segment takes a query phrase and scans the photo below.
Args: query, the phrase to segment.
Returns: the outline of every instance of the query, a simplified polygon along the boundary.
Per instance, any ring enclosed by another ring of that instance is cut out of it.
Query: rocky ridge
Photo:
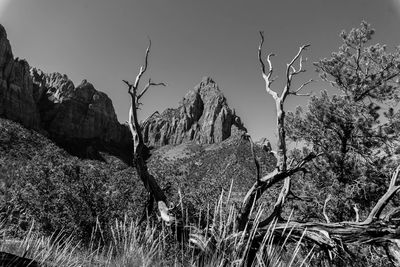
[[[66,74],[54,73],[47,74],[31,66],[24,60],[15,59],[4,27],[0,25],[0,116],[20,123],[26,127],[40,131],[74,154],[92,157],[92,152],[102,150],[113,152],[124,149],[128,152],[131,145],[130,133],[127,126],[119,123],[111,100],[107,95],[96,90],[93,85],[85,80],[76,87]],[[175,109],[168,109],[161,114],[157,112],[143,123],[143,133],[145,142],[150,146],[176,145],[187,142],[194,142],[200,144],[211,144],[220,142],[235,134],[246,131],[240,119],[228,105],[226,99],[215,82],[207,76],[192,90],[187,93],[179,107]]]
[[[40,120],[38,111],[35,100],[33,97],[33,86],[29,71],[29,64],[24,60],[14,58],[9,40],[7,39],[7,35],[4,28],[0,23],[0,116],[2,116],[21,123],[28,128],[39,129],[40,127]]]
[[[221,142],[234,134],[247,131],[240,119],[228,105],[226,99],[215,82],[209,77],[205,77],[194,89],[189,91],[185,96],[177,109],[168,109],[161,113],[155,113],[143,123],[143,137],[145,142],[151,146],[175,145],[190,141],[193,141],[200,144],[209,144]]]
[[[125,146],[130,144],[130,134],[127,127],[119,123],[113,107],[111,99],[105,94],[96,90],[91,83],[83,80],[80,85],[75,87],[72,81],[66,76],[59,73],[45,74],[39,70],[32,68],[31,73],[33,80],[34,91],[39,100],[38,105],[42,127],[48,131],[51,136],[63,139],[68,139],[101,140],[102,142],[115,144],[121,146]]]

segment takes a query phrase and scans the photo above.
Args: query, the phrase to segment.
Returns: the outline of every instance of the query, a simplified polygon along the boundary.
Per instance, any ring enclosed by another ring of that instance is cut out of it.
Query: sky
[[[320,81],[312,63],[322,58],[326,58],[340,46],[339,32],[360,26],[361,21],[366,20],[377,31],[371,43],[387,43],[389,50],[400,44],[400,0],[205,0],[197,1],[187,0],[0,0],[0,22],[6,29],[15,57],[24,58],[33,66],[41,69],[45,72],[64,72],[77,85],[86,78],[96,89],[105,92],[112,99],[118,118],[122,122],[127,120],[130,100],[121,79],[133,81],[143,60],[149,37],[152,41],[152,48],[149,60],[149,68],[144,81],[151,77],[153,81],[166,83],[167,87],[155,87],[150,89],[144,98],[140,117],[145,118],[156,110],[161,111],[169,107],[176,107],[188,90],[198,84],[204,76],[210,76],[216,81],[226,97],[229,105],[241,118],[254,140],[265,137],[276,142],[274,102],[266,92],[257,57],[259,38],[258,31],[263,30],[265,34],[264,53],[275,53],[273,60],[275,74],[283,78],[286,64],[297,52],[300,46],[307,43],[312,44],[305,54],[309,61],[304,66],[308,71],[294,80],[294,87],[311,78],[318,81],[305,90],[317,94],[324,89],[330,89],[329,85]],[[306,106],[307,97],[292,97],[287,101],[286,110],[294,110],[297,105]],[[283,81],[278,79],[273,89],[281,93]]]

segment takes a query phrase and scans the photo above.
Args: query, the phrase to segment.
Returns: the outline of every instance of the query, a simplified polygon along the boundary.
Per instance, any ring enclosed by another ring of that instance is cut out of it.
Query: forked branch
[[[262,49],[264,41],[264,34],[261,30],[260,33],[260,43],[258,49],[258,57],[261,67],[262,71],[262,75],[266,85],[266,91],[276,100],[278,97],[277,93],[271,89],[271,85],[274,80],[271,77],[273,73],[273,67],[271,61],[271,57],[276,55],[272,54],[268,54],[267,59],[267,61],[269,65],[269,70],[267,74],[264,62],[262,58]]]
[[[260,179],[257,171],[257,179],[255,183],[247,193],[243,201],[241,209],[238,218],[238,228],[243,229],[249,219],[252,207],[266,190],[276,183],[285,180],[284,185],[274,207],[274,210],[265,222],[271,221],[275,218],[279,218],[282,209],[287,196],[290,191],[290,176],[300,171],[304,171],[304,165],[318,155],[312,154],[309,155],[293,167],[287,167],[287,154],[286,145],[285,120],[284,101],[290,92],[292,77],[297,74],[304,72],[301,54],[310,45],[305,45],[300,47],[298,52],[287,66],[286,75],[286,84],[283,89],[280,97],[275,89],[274,91],[271,86],[274,80],[272,76],[274,69],[270,58],[275,54],[267,54],[268,72],[262,56],[262,50],[264,42],[264,34],[261,30],[260,35],[260,43],[258,47],[258,59],[260,63],[263,78],[265,82],[265,87],[268,94],[272,96],[275,102],[277,115],[277,130],[278,134],[277,157],[277,162],[275,170]],[[299,89],[290,94],[296,95],[302,89],[312,81],[305,82]],[[293,66],[300,58],[298,70]]]
[[[151,39],[149,39],[149,44],[146,50],[145,55],[145,62],[143,66],[141,66],[138,75],[136,77],[133,87],[137,89],[139,85],[141,78],[146,71],[148,66],[148,59],[151,47]]]
[[[390,184],[388,189],[386,192],[379,200],[372,210],[367,218],[364,222],[365,223],[370,223],[380,218],[382,212],[387,205],[388,203],[400,189],[400,185],[395,185],[397,184],[400,171],[400,164],[396,169],[391,178]]]
[[[165,83],[153,83],[150,78],[140,93],[138,88],[142,77],[148,68],[148,61],[151,45],[151,40],[149,40],[149,44],[146,50],[145,57],[145,62],[143,66],[141,66],[139,71],[133,84],[125,80],[122,81],[128,86],[128,92],[131,97],[131,104],[129,112],[128,124],[132,135],[133,143],[133,164],[139,176],[150,195],[148,205],[147,211],[151,211],[153,206],[153,201],[157,201],[157,206],[161,216],[160,217],[164,222],[170,223],[176,219],[170,214],[167,203],[167,199],[163,191],[158,184],[153,176],[148,171],[147,165],[143,153],[143,149],[145,146],[139,121],[137,111],[140,104],[139,101],[151,86],[157,86],[161,85],[165,87]]]

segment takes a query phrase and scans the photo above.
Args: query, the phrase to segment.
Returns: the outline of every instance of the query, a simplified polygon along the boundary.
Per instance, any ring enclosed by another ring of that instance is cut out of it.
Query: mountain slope
[[[7,218],[16,233],[25,230],[32,218],[36,220],[39,230],[49,233],[62,227],[68,232],[76,231],[83,239],[90,237],[91,229],[98,219],[105,228],[116,218],[121,218],[126,214],[133,218],[139,218],[147,201],[147,194],[134,170],[119,159],[109,154],[101,153],[103,161],[82,159],[72,156],[41,134],[23,127],[17,123],[0,118],[0,190],[1,201],[0,210],[2,219]],[[242,140],[238,134],[218,144],[206,145],[186,143],[175,146],[169,145],[153,150],[148,162],[150,171],[155,177],[172,202],[179,203],[178,189],[182,192],[184,205],[193,213],[205,208],[208,204],[212,207],[222,190],[228,191],[232,181],[233,183],[232,197],[237,204],[255,180],[255,167],[252,159],[249,141]],[[264,173],[274,167],[274,157],[257,146],[256,151]]]

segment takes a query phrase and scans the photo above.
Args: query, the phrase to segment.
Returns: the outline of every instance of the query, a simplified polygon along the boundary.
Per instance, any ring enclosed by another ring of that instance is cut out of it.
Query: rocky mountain
[[[185,96],[179,107],[175,109],[167,109],[162,114],[156,113],[146,120],[143,124],[143,136],[146,143],[151,146],[161,146],[169,144],[174,145],[189,141],[194,141],[200,144],[209,144],[221,142],[236,133],[246,131],[240,119],[228,105],[226,99],[215,82],[209,77],[205,77],[194,89],[189,91]]]
[[[114,223],[115,218],[123,219],[126,214],[133,218],[139,218],[147,202],[147,193],[129,160],[131,139],[128,127],[118,122],[112,102],[107,95],[96,90],[93,85],[85,80],[77,86],[65,75],[58,73],[47,74],[30,66],[26,61],[14,58],[5,30],[0,27],[0,218],[11,218],[14,232],[24,231],[33,218],[42,232],[51,234],[62,225],[67,233],[78,233],[80,239],[90,238],[91,231],[98,221],[105,226]],[[212,209],[222,190],[227,191],[231,188],[231,200],[238,204],[247,190],[255,181],[256,170],[250,142],[242,137],[246,130],[240,119],[230,107],[218,86],[212,79],[207,77],[197,86],[188,92],[177,108],[157,113],[142,123],[144,138],[149,146],[154,146],[147,161],[150,172],[173,203],[180,203],[192,213],[207,207],[206,202]],[[256,145],[255,150],[263,175],[275,167],[275,157]],[[20,208],[23,212],[14,214]]]
[[[130,144],[130,134],[128,128],[118,122],[112,102],[107,95],[98,91],[88,81],[83,81],[77,88],[67,76],[56,73],[46,74],[30,66],[25,60],[14,59],[10,43],[4,27],[0,25],[0,116],[20,123],[28,128],[38,130],[76,154],[91,157],[96,149],[106,150],[121,155],[121,148],[127,148]]]
[[[21,123],[28,128],[40,129],[40,117],[34,97],[32,80],[29,71],[29,64],[24,60],[14,59],[10,43],[4,28],[0,23],[0,116],[2,116]]]
[[[80,85],[75,87],[72,81],[65,75],[58,73],[46,74],[32,67],[31,74],[33,82],[33,89],[34,95],[38,100],[38,106],[41,122],[41,127],[47,131],[51,137],[59,141],[68,142],[74,142],[85,141],[90,146],[97,146],[107,144],[119,147],[127,147],[131,143],[129,130],[125,125],[121,125],[118,121],[111,99],[105,94],[96,90],[91,83],[83,80]]]
[[[96,90],[93,85],[85,80],[76,87],[66,74],[54,73],[47,74],[35,68],[31,68],[25,60],[14,59],[10,43],[4,28],[0,24],[0,116],[20,123],[28,128],[37,130],[48,136],[57,143],[76,155],[94,158],[98,155],[97,151],[106,151],[122,156],[128,154],[131,143],[128,127],[119,123],[111,100],[107,95]],[[228,105],[226,99],[215,82],[207,76],[192,90],[187,93],[179,107],[175,109],[168,109],[162,113],[156,113],[143,123],[144,140],[148,145],[157,147],[169,144],[175,145],[190,141],[200,144],[211,144],[223,141],[234,134],[246,131],[240,119]]]
[[[263,137],[262,138],[254,143],[259,146],[263,149],[263,150],[267,152],[271,152],[272,151],[272,147],[270,142],[267,138]]]

